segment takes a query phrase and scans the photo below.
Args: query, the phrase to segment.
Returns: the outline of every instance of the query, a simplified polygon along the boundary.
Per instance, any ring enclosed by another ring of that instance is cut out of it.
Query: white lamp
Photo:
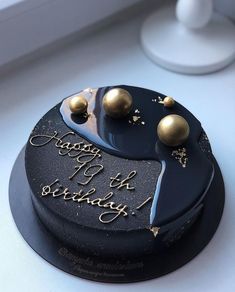
[[[235,58],[235,26],[230,20],[223,16],[213,12],[213,0],[178,0],[176,7],[167,7],[159,10],[147,18],[143,25],[141,32],[141,42],[144,50],[150,59],[162,66],[170,70],[182,73],[191,74],[200,74],[212,72],[220,69],[231,63]]]

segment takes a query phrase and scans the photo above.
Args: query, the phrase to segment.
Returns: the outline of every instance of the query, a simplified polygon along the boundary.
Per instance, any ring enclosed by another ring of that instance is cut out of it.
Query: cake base
[[[15,162],[11,175],[9,190],[9,199],[11,211],[18,229],[25,240],[41,257],[56,267],[70,274],[86,279],[103,282],[118,283],[124,283],[141,281],[159,277],[175,270],[184,265],[195,257],[209,242],[215,233],[221,218],[223,212],[224,202],[224,188],[223,179],[218,165],[214,158],[215,175],[207,195],[204,202],[204,208],[200,217],[192,227],[180,240],[160,254],[147,256],[140,258],[122,260],[111,258],[99,258],[79,253],[78,251],[72,249],[56,239],[52,235],[39,220],[32,204],[29,185],[27,181],[24,164],[24,156],[25,148],[23,148]]]

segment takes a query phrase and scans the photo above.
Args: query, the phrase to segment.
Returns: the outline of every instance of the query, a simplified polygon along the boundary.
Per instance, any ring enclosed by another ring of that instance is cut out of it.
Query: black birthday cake
[[[204,204],[215,178],[215,162],[208,139],[199,121],[185,108],[172,98],[151,90],[130,86],[112,86],[99,88],[88,88],[70,96],[46,113],[33,130],[26,145],[25,156],[25,167],[33,204],[36,214],[49,233],[67,247],[84,255],[118,262],[128,260],[129,265],[133,260],[170,253],[174,246],[181,246],[187,236],[202,219],[204,210]],[[115,281],[123,282],[116,277]],[[140,264],[139,269],[145,268]]]

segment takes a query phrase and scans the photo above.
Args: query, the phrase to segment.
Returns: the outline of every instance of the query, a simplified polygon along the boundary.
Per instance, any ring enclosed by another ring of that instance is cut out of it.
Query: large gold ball
[[[132,102],[132,97],[129,92],[121,88],[115,88],[110,90],[104,95],[103,100],[103,106],[105,111],[107,115],[113,118],[118,118],[123,117],[128,115],[131,110],[133,101]]]
[[[182,116],[174,114],[172,114],[164,117],[159,123],[157,129],[158,136],[161,142],[168,146],[173,146],[171,147],[182,145],[187,139],[189,135],[190,129],[188,123]]]
[[[86,113],[88,105],[88,103],[85,97],[81,95],[74,95],[69,101],[69,107],[72,113],[77,114],[82,114]]]

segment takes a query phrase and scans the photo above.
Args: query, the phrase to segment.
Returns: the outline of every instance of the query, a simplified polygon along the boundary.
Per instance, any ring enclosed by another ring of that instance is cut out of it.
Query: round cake
[[[36,214],[48,232],[66,247],[61,253],[72,250],[90,258],[102,259],[107,265],[96,269],[105,269],[107,281],[116,282],[135,281],[153,277],[144,274],[143,258],[159,258],[164,254],[170,254],[178,246],[183,246],[191,234],[195,234],[205,211],[205,202],[214,198],[211,189],[216,182],[218,169],[208,139],[199,122],[189,111],[172,98],[151,90],[130,86],[121,85],[98,88],[87,88],[66,98],[48,112],[37,124],[30,135],[25,151],[25,166],[31,197]],[[101,275],[88,273],[94,268],[92,264],[87,263],[86,267],[77,274],[90,279],[104,280]],[[134,273],[137,268],[139,276],[127,279],[123,270]],[[216,212],[211,205],[210,212]],[[117,276],[109,276],[107,270],[112,274]],[[149,269],[155,269],[151,263]],[[110,261],[115,264],[107,266]],[[126,263],[120,267],[121,262]]]

